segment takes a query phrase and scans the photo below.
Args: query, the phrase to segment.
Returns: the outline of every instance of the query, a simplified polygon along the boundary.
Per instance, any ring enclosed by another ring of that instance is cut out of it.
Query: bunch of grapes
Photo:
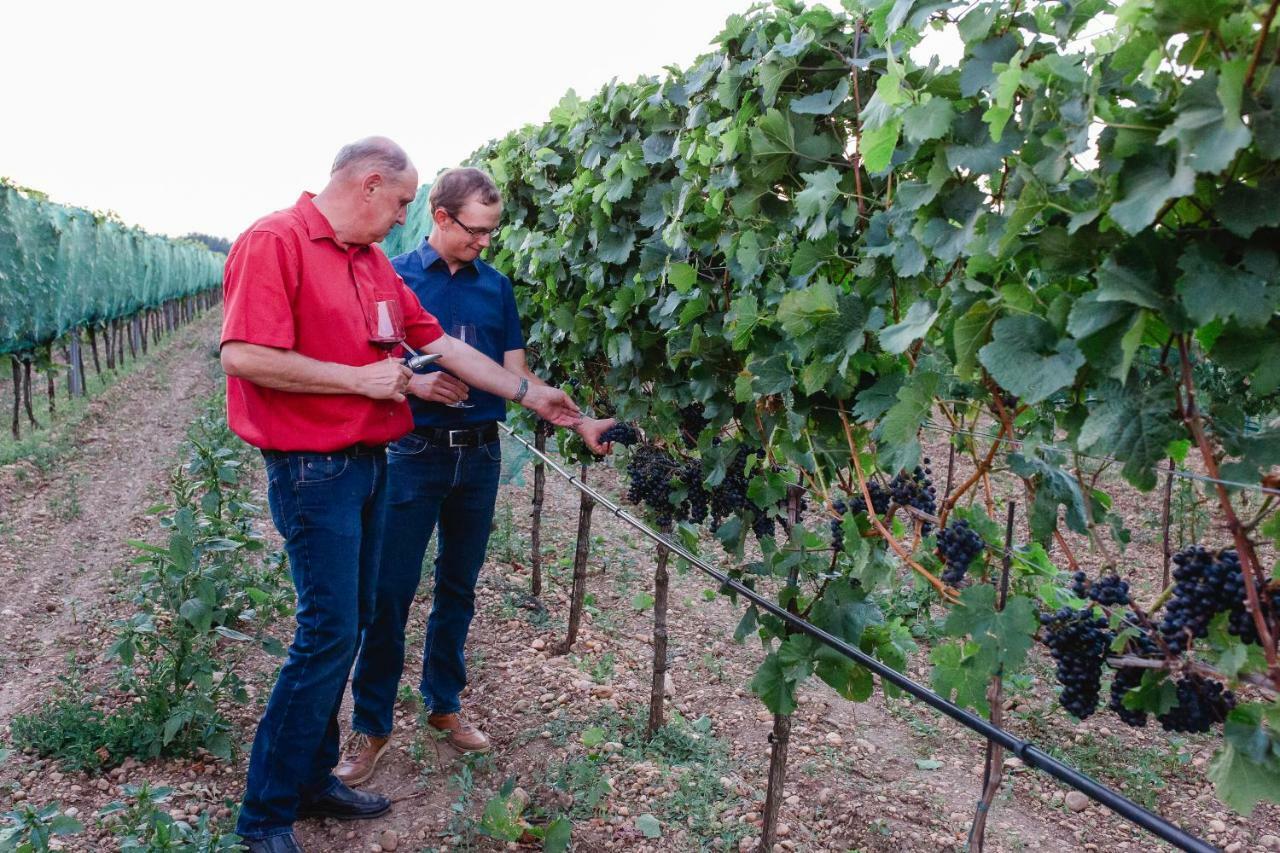
[[[681,435],[687,447],[692,448],[697,446],[699,436],[709,423],[709,420],[705,417],[703,404],[698,401],[680,409],[680,429]]]
[[[617,422],[601,434],[599,439],[602,443],[607,442],[615,442],[625,446],[631,446],[639,441],[639,434],[635,426],[629,423]]]
[[[752,506],[747,496],[747,478],[745,472],[746,461],[753,451],[743,446],[739,447],[734,459],[729,465],[721,483],[712,489],[710,496],[710,507],[713,523],[713,529],[717,528],[723,519]],[[763,458],[764,454],[762,450],[755,451],[758,458]]]
[[[686,491],[686,496],[680,508],[679,515],[682,520],[687,519],[696,524],[700,524],[707,518],[709,506],[710,496],[703,483],[703,471],[701,462],[697,460],[691,460],[684,465],[679,474]]]
[[[1057,679],[1063,687],[1059,700],[1064,709],[1079,719],[1085,719],[1093,713],[1098,704],[1102,666],[1113,636],[1107,627],[1107,620],[1096,616],[1090,607],[1079,611],[1064,607],[1054,613],[1041,613],[1041,621],[1045,628],[1044,640],[1057,664]]]
[[[1141,710],[1130,710],[1123,705],[1124,695],[1141,685],[1144,669],[1137,667],[1123,667],[1117,670],[1111,685],[1109,709],[1117,714],[1123,723],[1133,727],[1145,727],[1148,712]],[[1138,635],[1130,638],[1126,644],[1126,652],[1144,657],[1156,657],[1159,653],[1158,647],[1146,630],[1139,629]],[[1137,624],[1139,620],[1136,614],[1129,612],[1128,617],[1129,624]]]
[[[1090,599],[1104,606],[1127,606],[1130,602],[1128,582],[1121,579],[1118,575],[1112,574],[1105,575],[1095,581],[1089,582],[1085,571],[1077,571],[1073,576],[1072,592],[1078,597]]]
[[[1225,690],[1221,683],[1190,673],[1177,681],[1177,705],[1157,718],[1166,731],[1196,733],[1207,733],[1214,724],[1223,722],[1236,704],[1235,695],[1229,690]]]
[[[660,526],[667,526],[672,523],[675,508],[670,501],[672,490],[671,473],[679,468],[670,455],[654,445],[641,445],[634,451],[627,467],[629,483],[627,500],[632,504],[649,506]]]
[[[929,514],[936,514],[936,490],[931,480],[931,470],[928,466],[930,461],[927,457],[923,466],[918,466],[909,474],[901,472],[894,477],[890,484],[889,489],[893,502],[902,507],[912,507]],[[926,522],[922,528],[923,535],[928,535],[933,526]]]
[[[959,586],[965,577],[971,563],[983,550],[985,546],[981,537],[964,519],[952,522],[938,534],[937,546],[946,568],[942,575],[942,581],[954,587]]]
[[[1172,598],[1166,607],[1160,629],[1170,650],[1176,654],[1186,650],[1192,639],[1207,637],[1209,624],[1216,614],[1224,610],[1243,609],[1243,580],[1235,551],[1228,549],[1215,554],[1199,544],[1187,547],[1173,556],[1175,585]],[[1244,625],[1241,621],[1235,626],[1244,631]]]
[[[892,499],[892,495],[889,490],[876,481],[867,481],[867,489],[871,497],[873,509],[877,516],[882,516],[889,511]],[[857,514],[866,512],[867,506],[864,498],[859,493],[849,501],[848,511]]]

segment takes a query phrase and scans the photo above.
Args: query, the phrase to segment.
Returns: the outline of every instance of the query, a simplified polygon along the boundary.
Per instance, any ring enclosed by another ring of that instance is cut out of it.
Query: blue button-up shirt
[[[428,312],[435,316],[446,333],[453,334],[456,324],[469,324],[475,326],[477,339],[472,345],[482,353],[501,364],[507,351],[524,349],[525,344],[512,286],[508,278],[481,260],[465,265],[452,275],[446,262],[425,239],[417,249],[393,258],[391,263]],[[467,401],[475,405],[470,408],[452,408],[440,403],[424,401],[411,395],[409,399],[416,426],[456,429],[505,420],[506,401],[501,397],[472,388]],[[441,369],[432,364],[424,372]]]

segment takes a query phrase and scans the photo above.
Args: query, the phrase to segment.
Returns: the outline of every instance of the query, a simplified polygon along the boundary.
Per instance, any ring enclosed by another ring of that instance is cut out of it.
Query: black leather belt
[[[495,422],[478,426],[453,430],[434,427],[416,427],[413,432],[426,440],[429,446],[451,448],[464,448],[477,447],[498,440],[498,428]]]

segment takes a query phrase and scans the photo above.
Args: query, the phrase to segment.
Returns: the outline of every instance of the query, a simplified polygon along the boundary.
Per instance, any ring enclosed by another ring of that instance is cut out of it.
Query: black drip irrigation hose
[[[990,741],[1000,744],[1025,763],[1050,775],[1154,835],[1182,850],[1194,853],[1220,853],[1218,848],[1193,835],[1079,771],[1055,759],[1033,744],[952,703],[927,688],[826,631],[795,615],[705,562],[676,542],[656,531],[569,472],[505,424],[500,424],[507,433],[520,442],[553,470],[617,517],[634,527],[651,540],[664,546],[696,568],[795,629],[833,649]]]

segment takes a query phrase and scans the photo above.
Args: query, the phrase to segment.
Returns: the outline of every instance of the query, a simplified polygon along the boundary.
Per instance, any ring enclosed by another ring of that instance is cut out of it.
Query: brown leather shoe
[[[487,752],[490,748],[490,742],[487,736],[457,713],[433,714],[428,717],[428,724],[434,729],[446,735],[445,740],[458,751],[480,753]]]
[[[354,787],[363,783],[373,776],[378,761],[389,746],[390,737],[373,737],[360,732],[352,732],[344,745],[342,759],[334,771],[334,775],[347,786]]]

